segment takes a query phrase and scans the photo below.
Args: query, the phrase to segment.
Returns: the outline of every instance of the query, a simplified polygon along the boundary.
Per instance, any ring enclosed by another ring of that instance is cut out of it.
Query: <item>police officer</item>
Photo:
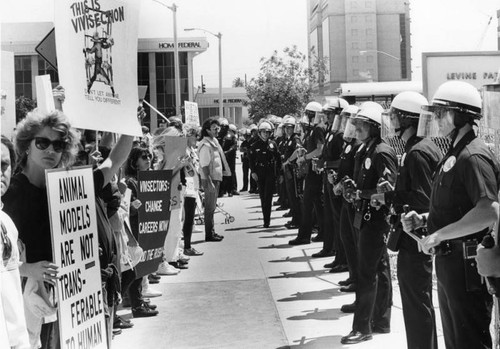
[[[323,228],[323,211],[322,188],[322,175],[312,170],[312,159],[321,155],[322,149],[325,142],[325,133],[323,128],[314,124],[316,114],[322,112],[322,107],[320,103],[316,102],[310,102],[306,107],[304,116],[308,122],[308,126],[305,133],[304,144],[307,153],[297,158],[297,163],[300,164],[306,162],[308,170],[305,178],[304,187],[304,191],[302,203],[302,221],[296,238],[289,241],[289,245],[296,245],[309,244],[311,241],[311,237],[313,225],[313,208],[316,216],[320,231],[317,235],[321,235]]]
[[[296,187],[298,183],[298,179],[292,163],[297,159],[296,150],[302,147],[299,136],[295,133],[296,123],[296,119],[292,116],[285,116],[283,124],[283,127],[285,131],[284,138],[282,145],[281,156],[284,181],[290,207],[291,220],[284,225],[288,229],[295,229],[300,226],[301,218],[301,208],[300,199],[297,192]]]
[[[435,260],[438,283],[438,296],[446,348],[491,348],[492,344],[489,328],[491,317],[492,298],[489,294],[477,271],[474,258],[477,246],[488,231],[498,220],[498,183],[499,165],[493,154],[481,139],[477,138],[473,129],[476,120],[481,118],[481,97],[476,88],[469,84],[461,81],[447,81],[438,88],[433,98],[432,105],[422,109],[432,115],[424,114],[420,117],[419,128],[429,131],[439,129],[441,135],[451,137],[451,147],[438,166],[433,179],[430,202],[429,214],[420,214],[414,211],[402,217],[403,229],[408,232],[427,225],[429,235],[423,238],[421,244],[425,253],[433,251],[437,254]],[[437,127],[424,124],[426,120],[436,120]]]
[[[224,177],[223,184],[223,191],[227,192],[229,197],[231,197],[234,195],[239,195],[239,192],[237,190],[237,182],[235,169],[236,161],[236,152],[238,145],[236,134],[237,130],[236,126],[233,124],[229,124],[227,133],[223,140],[221,145],[223,150],[231,172],[231,177]]]
[[[367,108],[359,111],[353,119],[358,139],[365,144],[366,149],[363,154],[358,160],[359,172],[355,178],[356,194],[356,210],[353,226],[359,231],[358,252],[358,276],[356,292],[356,304],[354,315],[352,331],[341,339],[341,344],[353,344],[372,339],[372,332],[383,333],[390,333],[390,324],[392,300],[392,287],[391,283],[389,259],[385,242],[385,236],[388,232],[389,228],[385,218],[385,209],[376,210],[370,207],[371,195],[377,192],[377,183],[382,179],[394,185],[397,173],[397,159],[394,150],[380,138],[381,110],[374,108]]]
[[[383,117],[382,130],[387,130],[385,137],[400,137],[404,142],[405,146],[398,172],[396,185],[394,190],[372,195],[372,206],[377,208],[381,205],[392,206],[395,213],[402,214],[404,205],[420,213],[428,211],[432,180],[432,175],[442,157],[442,153],[433,141],[417,136],[418,121],[422,106],[428,105],[426,98],[418,93],[409,91],[398,94],[393,100],[388,114]],[[397,272],[401,295],[407,340],[408,349],[426,348],[437,349],[437,338],[434,309],[432,299],[432,276],[433,264],[431,256],[421,252],[417,242],[408,235],[402,232],[402,225],[394,223],[394,227],[391,231],[387,244],[393,251],[398,251]],[[418,235],[425,235],[427,231],[417,231]],[[380,183],[378,187],[390,186],[386,183]]]
[[[279,206],[276,211],[289,210],[289,205],[283,174],[284,176],[281,166],[278,170],[278,174],[276,186],[278,196],[278,200]],[[276,143],[280,154],[280,159],[283,150],[285,137],[283,129],[283,118],[277,116],[273,121],[275,129],[273,139]]]
[[[248,156],[249,148],[250,130],[248,129],[243,129],[242,128],[241,133],[243,137],[243,140],[240,145],[241,159],[242,164],[243,182],[242,189],[241,187],[240,192],[244,192],[248,190],[249,170],[249,163]]]
[[[272,201],[275,185],[277,169],[280,165],[280,159],[276,143],[270,139],[273,132],[273,126],[268,120],[262,120],[258,127],[259,135],[259,139],[251,145],[249,161],[251,171],[251,175],[258,184],[264,223],[264,228],[268,228],[270,224]]]
[[[341,245],[339,234],[340,224],[340,214],[342,203],[341,198],[333,195],[333,185],[329,182],[327,177],[330,172],[336,172],[340,163],[340,158],[344,142],[342,134],[339,130],[333,128],[335,118],[339,116],[343,109],[349,105],[347,101],[341,98],[335,98],[323,106],[323,113],[327,119],[327,130],[325,142],[320,159],[316,167],[323,169],[324,218],[323,227],[323,247],[319,252],[312,254],[313,258],[327,257],[332,256],[337,252],[337,262],[342,264],[347,271],[347,266],[345,258],[345,254]]]
[[[249,128],[250,135],[248,143],[249,143],[249,147],[255,142],[259,140],[259,135],[258,126],[255,124],[251,124]],[[256,181],[250,175],[250,188],[249,193],[252,194],[258,193],[258,186]]]

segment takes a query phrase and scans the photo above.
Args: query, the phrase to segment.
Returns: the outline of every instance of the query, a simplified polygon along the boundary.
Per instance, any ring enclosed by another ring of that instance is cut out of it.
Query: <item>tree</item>
[[[240,77],[236,77],[233,81],[232,83],[232,87],[245,87],[245,83],[244,82]]]
[[[318,68],[314,65],[308,68],[306,55],[298,51],[297,47],[294,46],[290,48],[286,47],[280,55],[276,50],[269,59],[261,58],[261,66],[260,71],[257,77],[252,79],[246,87],[248,99],[247,104],[249,108],[249,114],[255,122],[270,114],[279,116],[290,115],[298,116],[305,106],[312,98],[312,87],[318,80],[318,76],[325,76],[318,73]]]
[[[28,97],[22,96],[21,96],[16,99],[15,103],[16,109],[16,123],[20,121],[25,118],[26,114],[36,108],[37,104],[34,100]]]

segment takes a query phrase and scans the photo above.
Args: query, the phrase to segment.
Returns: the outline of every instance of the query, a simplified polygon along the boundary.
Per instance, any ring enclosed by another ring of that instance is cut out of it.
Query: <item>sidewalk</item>
[[[157,304],[160,313],[157,317],[133,319],[134,327],[124,331],[113,340],[114,348],[291,348],[406,348],[406,343],[399,288],[394,280],[394,302],[390,334],[376,334],[371,341],[349,346],[340,344],[340,338],[350,332],[353,315],[341,313],[340,306],[354,301],[354,294],[339,293],[338,281],[348,278],[347,273],[331,274],[322,267],[333,258],[310,259],[309,255],[321,249],[321,243],[299,246],[289,246],[287,242],[296,235],[297,230],[287,230],[282,226],[288,219],[280,217],[286,211],[273,211],[270,229],[263,229],[258,196],[242,192],[242,196],[218,199],[235,218],[235,223],[224,224],[224,215],[216,213],[216,231],[226,237],[222,242],[204,242],[204,233],[194,233],[193,238],[195,248],[206,253],[202,256],[192,257],[188,269],[175,276],[163,276],[159,284],[152,287],[163,292],[163,297],[152,298],[152,303]],[[438,317],[439,346],[444,348],[440,321]],[[130,309],[125,309],[118,312],[130,317]]]

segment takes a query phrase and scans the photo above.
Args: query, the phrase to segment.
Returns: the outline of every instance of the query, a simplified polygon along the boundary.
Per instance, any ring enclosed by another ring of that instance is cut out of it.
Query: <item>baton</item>
[[[409,232],[404,231],[406,233],[419,244],[419,248],[421,246],[421,242],[422,238],[417,235],[413,229]],[[403,210],[406,216],[410,211],[410,209],[409,205],[405,205],[403,206]]]
[[[498,293],[495,282],[494,278],[490,277],[486,277],[486,281],[488,292],[493,295],[494,329],[494,336],[493,341],[494,339],[493,348],[499,348],[500,341],[499,334],[500,319],[499,318],[499,305],[497,297]],[[483,237],[481,244],[484,248],[493,248],[495,244],[494,238],[489,234],[488,234]]]

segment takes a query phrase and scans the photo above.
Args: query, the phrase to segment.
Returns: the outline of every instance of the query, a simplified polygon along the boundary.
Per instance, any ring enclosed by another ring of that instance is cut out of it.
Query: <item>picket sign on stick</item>
[[[48,113],[52,112],[56,110],[54,101],[53,97],[51,81],[50,79],[50,75],[35,76],[35,81],[37,101],[37,108],[43,113]]]
[[[165,116],[159,111],[155,108],[149,103],[145,100],[143,100],[143,104],[144,103],[148,106],[159,115],[167,122],[168,125],[169,123],[169,121],[167,117]]]
[[[65,90],[65,98],[64,109],[73,127],[110,132],[135,136],[142,136],[141,128],[137,118],[137,103],[138,99],[137,80],[137,46],[139,10],[140,2],[135,0],[96,0],[92,1],[70,0],[55,0],[54,16],[59,79]]]

